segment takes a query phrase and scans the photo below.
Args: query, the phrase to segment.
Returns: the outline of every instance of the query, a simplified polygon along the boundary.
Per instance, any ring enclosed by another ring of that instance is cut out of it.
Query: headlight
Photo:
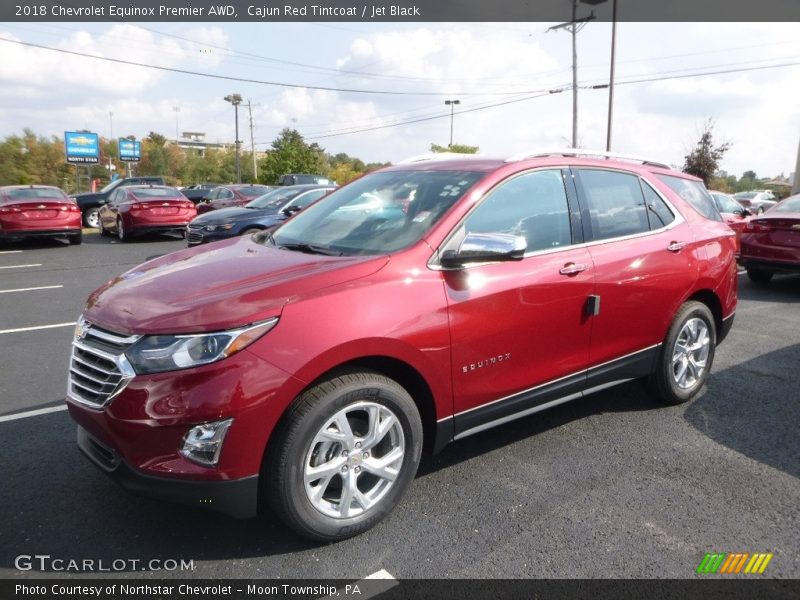
[[[226,231],[231,229],[235,225],[232,223],[228,223],[221,225],[209,225],[205,226],[205,230],[209,232],[222,231]]]
[[[273,328],[278,321],[278,317],[257,324],[229,331],[195,335],[164,335],[144,336],[126,352],[126,356],[137,374],[144,374],[178,370],[208,364],[222,359],[242,350]]]

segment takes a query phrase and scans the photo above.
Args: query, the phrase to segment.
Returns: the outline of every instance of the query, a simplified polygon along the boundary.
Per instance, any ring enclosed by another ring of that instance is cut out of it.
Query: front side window
[[[440,219],[485,173],[468,171],[411,170],[377,172],[367,175],[344,187],[336,190],[289,221],[274,233],[273,243],[279,247],[342,255],[369,255],[395,252],[419,241]],[[409,188],[414,191],[413,200],[409,201]]]
[[[508,233],[525,237],[527,244],[527,252],[543,250],[571,245],[571,233],[567,198],[560,170],[543,170],[523,174],[500,184],[487,197],[467,218],[464,225],[465,233]]]
[[[645,202],[638,176],[614,171],[587,169],[576,169],[586,203],[594,240],[601,240],[647,232],[650,228]]]
[[[657,175],[661,180],[699,213],[703,216],[711,220],[719,221],[723,220],[712,199],[702,182],[669,175]]]

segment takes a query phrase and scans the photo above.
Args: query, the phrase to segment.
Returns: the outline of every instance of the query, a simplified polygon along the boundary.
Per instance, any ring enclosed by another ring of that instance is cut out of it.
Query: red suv
[[[421,159],[373,172],[335,191],[273,232],[185,250],[149,261],[112,280],[92,294],[75,333],[67,397],[83,453],[130,491],[249,517],[265,502],[298,533],[319,540],[336,540],[364,532],[389,514],[414,478],[423,446],[436,452],[450,442],[622,382],[640,378],[663,402],[682,403],[696,395],[708,378],[716,347],[732,326],[737,299],[736,234],[721,219],[701,181],[652,161],[592,153],[593,158],[570,152],[523,155],[506,160],[478,158]]]

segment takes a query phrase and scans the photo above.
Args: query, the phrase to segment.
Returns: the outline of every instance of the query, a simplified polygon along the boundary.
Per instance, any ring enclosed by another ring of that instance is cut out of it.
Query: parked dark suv
[[[437,451],[450,442],[622,382],[641,379],[656,399],[675,404],[693,399],[708,379],[716,348],[731,328],[737,301],[736,242],[700,180],[649,160],[570,152],[519,155],[506,160],[475,157],[419,160],[374,172],[336,190],[267,235],[231,239],[158,257],[114,278],[92,294],[76,331],[66,397],[83,453],[132,492],[219,510],[241,517],[254,516],[261,500],[300,534],[319,540],[338,540],[367,530],[388,515],[414,479],[423,447]]]
[[[84,227],[99,228],[99,209],[106,204],[113,192],[123,186],[138,185],[165,185],[165,181],[163,177],[157,176],[143,176],[141,177],[131,177],[118,179],[109,183],[98,192],[92,192],[77,194],[72,197],[81,209]]]

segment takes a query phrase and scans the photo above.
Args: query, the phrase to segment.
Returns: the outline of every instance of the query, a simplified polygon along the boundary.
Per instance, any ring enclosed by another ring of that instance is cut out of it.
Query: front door
[[[591,320],[587,310],[587,301],[594,288],[594,273],[588,249],[574,245],[581,233],[574,235],[570,223],[570,209],[562,173],[558,168],[523,173],[500,183],[465,220],[457,234],[500,232],[524,236],[528,244],[524,260],[469,266],[460,270],[444,272],[452,340],[452,364],[455,420],[454,425],[457,438],[580,392],[588,363]]]

